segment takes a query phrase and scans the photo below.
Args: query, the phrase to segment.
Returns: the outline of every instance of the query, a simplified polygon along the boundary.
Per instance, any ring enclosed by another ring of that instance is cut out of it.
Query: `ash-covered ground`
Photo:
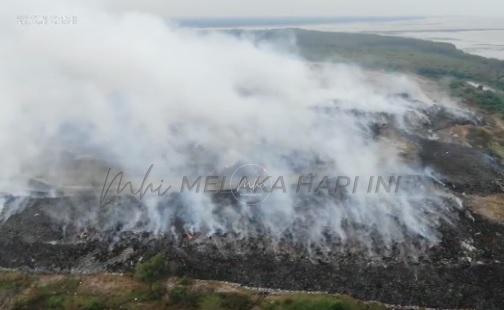
[[[475,114],[456,116],[437,106],[424,111],[431,121],[413,123],[417,130],[405,132],[394,128],[392,119],[380,117],[380,123],[373,125],[376,140],[387,136],[403,146],[403,161],[432,170],[432,176],[421,184],[433,193],[444,192],[449,216],[438,218],[436,229],[439,240],[433,243],[405,228],[401,240],[384,241],[381,227],[366,226],[350,220],[342,225],[346,239],[330,230],[324,231],[324,243],[310,242],[291,232],[274,237],[260,219],[248,217],[248,227],[254,226],[253,232],[216,231],[211,233],[187,229],[184,205],[175,193],[156,206],[158,214],[169,214],[165,232],[148,230],[151,219],[149,206],[133,196],[115,196],[107,206],[101,205],[97,195],[86,193],[48,197],[23,197],[7,194],[3,196],[2,223],[0,227],[0,266],[39,272],[95,273],[104,271],[119,272],[130,271],[140,261],[158,253],[165,253],[173,275],[238,282],[244,285],[292,290],[324,291],[350,294],[357,298],[395,304],[450,308],[501,309],[504,298],[504,230],[502,212],[502,159],[488,146],[501,132],[500,124],[491,115]],[[217,208],[211,212],[225,218],[227,208],[242,212],[239,195],[227,191],[210,196]],[[301,199],[299,203],[307,208],[319,200]],[[323,199],[342,200],[345,194]],[[482,141],[481,130],[489,133],[486,140]],[[301,224],[295,231],[304,230]]]

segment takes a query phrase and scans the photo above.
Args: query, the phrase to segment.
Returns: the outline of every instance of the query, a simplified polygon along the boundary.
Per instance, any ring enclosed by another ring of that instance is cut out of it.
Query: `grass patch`
[[[107,296],[106,303],[109,308],[118,308],[134,303],[147,303],[155,301],[160,301],[167,293],[164,285],[160,282],[154,282],[143,288],[140,288],[134,291],[125,293],[119,290],[115,295]]]
[[[233,294],[219,294],[222,300],[222,309],[237,310],[246,310],[251,309],[254,307],[254,303],[250,297],[250,296],[243,294],[239,294],[235,293]]]
[[[269,310],[385,310],[386,308],[378,304],[369,303],[368,304],[357,301],[349,297],[340,297],[316,295],[317,296],[305,295],[295,295],[287,297],[271,299],[263,302],[262,309]]]
[[[107,303],[105,298],[103,297],[78,296],[77,296],[73,298],[72,297],[71,304],[66,306],[71,306],[64,309],[71,309],[94,310],[101,310],[108,309]]]
[[[223,309],[222,303],[222,299],[218,295],[212,294],[204,297],[203,297],[199,303],[199,309],[204,310],[219,310]]]
[[[215,293],[203,296],[199,304],[199,309],[204,310],[249,310],[254,308],[255,304],[251,297],[247,295],[243,294],[231,293]]]
[[[79,285],[79,280],[75,278],[69,278],[44,286],[33,288],[29,294],[17,300],[14,306],[14,309],[65,309],[71,295],[73,295]]]
[[[30,276],[21,273],[9,272],[2,272],[0,275],[0,291],[11,291],[15,293],[27,288],[30,286],[33,280]]]
[[[129,309],[220,310],[346,310],[379,310],[386,309],[378,304],[364,303],[347,296],[317,295],[300,294],[296,295],[265,295],[246,290],[242,290],[218,291],[211,282],[206,286],[202,280],[195,285],[193,280],[187,278],[177,279],[176,286],[168,290],[165,281],[159,280],[146,283],[134,282],[131,278],[124,282],[124,288],[118,284],[114,290],[94,291],[87,290],[88,277],[81,285],[81,278],[71,276],[65,277],[59,277],[60,281],[40,281],[37,275],[28,276],[18,273],[0,273],[0,286],[9,289],[19,289],[19,294],[9,294],[14,297],[7,309],[22,309],[75,310]],[[157,270],[158,264],[161,260],[157,258],[146,262],[149,270]],[[104,278],[100,274],[94,279],[90,279],[95,287],[100,287],[100,281]],[[110,283],[109,277],[104,283]],[[150,281],[155,277],[148,277]],[[40,283],[50,283],[44,285]]]
[[[193,309],[197,309],[198,305],[201,300],[203,295],[192,291],[188,288],[179,286],[180,287],[176,287],[169,292],[169,296],[170,304],[185,308]]]

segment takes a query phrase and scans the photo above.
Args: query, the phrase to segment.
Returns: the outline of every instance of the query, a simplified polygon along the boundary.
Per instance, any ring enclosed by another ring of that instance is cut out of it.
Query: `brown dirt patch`
[[[475,196],[471,198],[469,206],[474,212],[492,221],[504,224],[504,194],[497,194],[484,197]]]

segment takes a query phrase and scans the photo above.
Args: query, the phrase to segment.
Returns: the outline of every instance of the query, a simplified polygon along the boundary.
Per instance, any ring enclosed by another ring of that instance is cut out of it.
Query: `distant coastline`
[[[245,18],[235,17],[224,17],[210,18],[206,17],[200,18],[179,18],[174,20],[177,24],[183,27],[198,28],[232,28],[263,27],[276,27],[297,26],[314,25],[337,24],[360,23],[373,23],[394,22],[416,20],[425,18],[420,16],[401,16],[399,17],[249,17]]]
[[[459,16],[444,17],[440,16],[434,17],[419,16],[363,17],[339,17],[260,17],[240,18],[236,17],[216,18],[181,18],[172,20],[181,27],[204,29],[249,29],[300,28],[304,29],[331,32],[371,33],[389,36],[396,36],[421,39],[430,41],[450,43],[468,53],[485,57],[504,60],[504,18],[463,17]]]

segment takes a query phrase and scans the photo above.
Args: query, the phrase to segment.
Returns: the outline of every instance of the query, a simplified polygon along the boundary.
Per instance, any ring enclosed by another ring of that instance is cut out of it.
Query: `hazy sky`
[[[439,15],[504,16],[504,0],[426,0],[420,1],[414,0],[278,0],[152,0],[135,1],[131,0],[106,0],[110,8],[117,9],[132,9],[151,12],[165,16],[185,16],[189,17],[196,16],[308,16],[312,15],[347,16],[378,16],[417,15]]]

